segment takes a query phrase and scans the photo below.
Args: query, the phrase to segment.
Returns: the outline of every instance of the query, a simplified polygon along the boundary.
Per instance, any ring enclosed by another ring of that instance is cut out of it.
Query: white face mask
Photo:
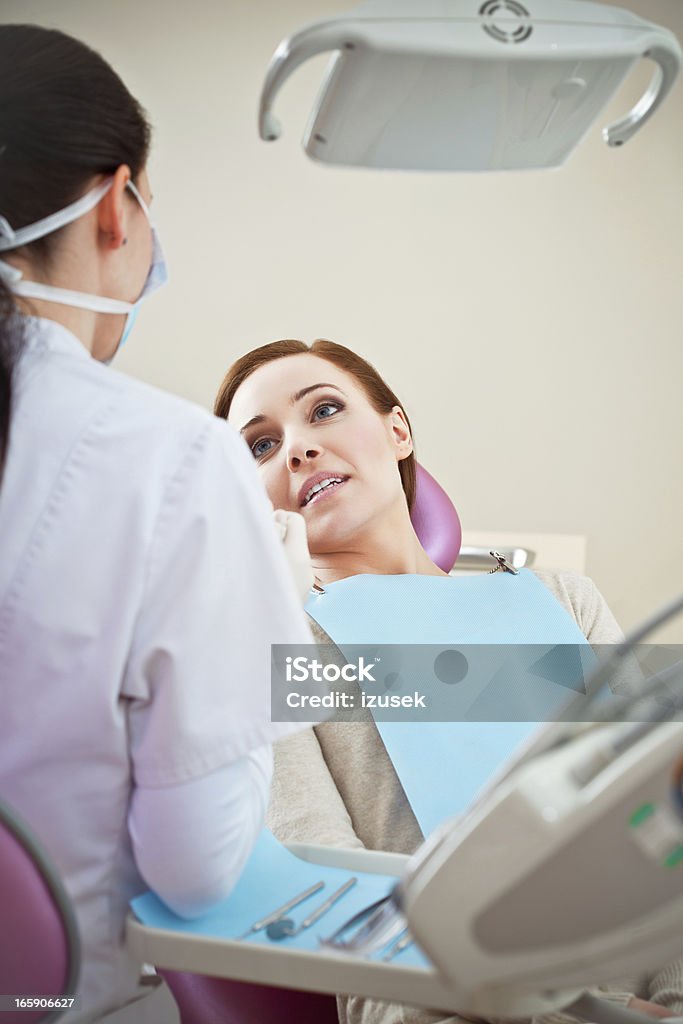
[[[152,232],[153,248],[149,272],[140,295],[133,303],[52,286],[33,281],[25,281],[20,270],[0,259],[0,276],[14,294],[24,297],[43,299],[58,303],[103,313],[126,315],[126,320],[118,348],[126,341],[135,320],[140,303],[167,281],[167,269],[157,231],[152,223],[148,207],[133,183],[129,181],[127,186],[138,201],[150,224]],[[11,250],[45,236],[83,216],[96,206],[113,185],[114,178],[110,178],[73,203],[59,211],[32,224],[14,231],[4,217],[0,216],[0,252]]]

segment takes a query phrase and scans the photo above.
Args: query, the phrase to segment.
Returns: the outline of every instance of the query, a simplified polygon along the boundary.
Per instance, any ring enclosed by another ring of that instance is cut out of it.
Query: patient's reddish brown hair
[[[287,339],[273,342],[254,349],[237,360],[228,370],[223,380],[215,401],[214,411],[217,416],[227,419],[235,394],[243,382],[259,367],[275,360],[302,353],[310,353],[328,361],[354,378],[365,393],[372,407],[381,415],[389,414],[396,405],[403,408],[401,402],[374,367],[363,358],[346,347],[326,339],[317,339],[310,345],[298,340]],[[416,479],[416,463],[414,451],[409,456],[399,462],[399,470],[408,508],[412,509],[415,497]]]

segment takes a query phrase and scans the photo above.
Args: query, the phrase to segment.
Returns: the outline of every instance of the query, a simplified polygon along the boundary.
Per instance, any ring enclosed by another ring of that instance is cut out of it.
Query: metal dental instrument
[[[382,958],[382,962],[390,962],[400,953],[414,942],[413,938],[407,929],[406,929],[394,943]]]
[[[355,927],[364,923],[372,922],[376,917],[387,905],[391,901],[392,893],[390,893],[385,896],[377,900],[359,911],[345,922],[330,936],[322,941],[324,945],[337,946],[335,945],[346,946],[346,942],[342,940],[342,937]]]
[[[329,937],[320,941],[323,946],[351,953],[359,953],[366,956],[384,949],[390,941],[395,940],[406,928],[405,918],[392,898],[393,890],[388,895],[376,901],[355,914]],[[354,929],[357,929],[349,939],[343,938]]]
[[[265,917],[253,923],[251,927],[243,934],[236,937],[235,941],[240,941],[257,932],[265,928],[286,913],[320,891],[325,885],[324,880],[316,883],[275,910]]]
[[[292,918],[279,918],[268,925],[266,931],[268,938],[275,941],[295,936],[315,923],[340,899],[357,883],[357,877],[352,877],[314,910],[296,927]]]

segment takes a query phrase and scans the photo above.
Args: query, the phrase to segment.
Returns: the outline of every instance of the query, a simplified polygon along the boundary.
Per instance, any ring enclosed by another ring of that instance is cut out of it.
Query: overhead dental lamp
[[[541,168],[561,165],[597,118],[635,63],[645,57],[655,63],[654,76],[646,92],[629,113],[602,131],[608,146],[621,146],[650,118],[667,96],[680,70],[683,52],[674,34],[621,8],[582,0],[388,0],[369,0],[354,10],[304,28],[282,41],[271,60],[260,101],[259,130],[263,140],[277,140],[282,129],[272,110],[278,92],[291,73],[310,57],[326,52],[334,53],[304,136],[304,149],[311,158],[329,164],[430,171],[463,171]]]

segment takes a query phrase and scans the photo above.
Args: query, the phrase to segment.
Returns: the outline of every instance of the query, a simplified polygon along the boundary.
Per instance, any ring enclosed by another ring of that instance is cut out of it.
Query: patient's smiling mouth
[[[349,478],[345,475],[331,472],[320,472],[309,478],[300,490],[298,495],[300,508],[304,508],[319,502],[345,484]]]

